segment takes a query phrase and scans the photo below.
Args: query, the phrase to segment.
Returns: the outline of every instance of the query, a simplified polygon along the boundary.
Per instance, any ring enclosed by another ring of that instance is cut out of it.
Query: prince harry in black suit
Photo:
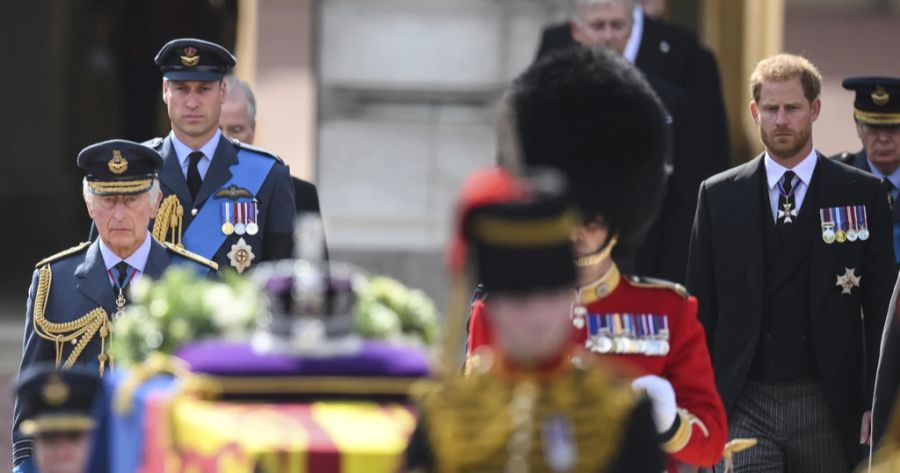
[[[895,273],[891,234],[891,214],[879,181],[860,171],[825,158],[813,148],[812,125],[820,111],[821,76],[809,60],[784,53],[760,61],[751,77],[751,113],[766,151],[749,162],[707,179],[701,185],[690,247],[688,288],[699,299],[699,317],[704,326],[719,391],[729,415],[730,438],[753,437],[759,440],[758,446],[735,458],[735,472],[847,472],[862,459],[871,424],[870,405],[880,339]]]

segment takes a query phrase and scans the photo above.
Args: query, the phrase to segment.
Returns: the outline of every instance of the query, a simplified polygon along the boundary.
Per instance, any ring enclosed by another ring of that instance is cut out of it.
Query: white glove
[[[653,375],[646,375],[636,378],[632,383],[632,388],[637,394],[644,390],[652,402],[653,412],[653,416],[658,433],[663,433],[668,431],[673,425],[675,421],[677,413],[677,408],[673,386],[666,379]]]

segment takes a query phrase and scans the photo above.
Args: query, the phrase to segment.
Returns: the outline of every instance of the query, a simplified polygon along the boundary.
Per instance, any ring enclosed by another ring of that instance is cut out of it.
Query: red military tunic
[[[596,348],[592,351],[601,358],[620,360],[636,370],[639,375],[651,374],[666,378],[673,386],[682,423],[686,420],[690,436],[686,443],[675,451],[670,451],[670,472],[677,472],[675,461],[698,466],[711,466],[720,459],[727,437],[727,420],[721,400],[717,392],[703,328],[697,319],[697,300],[673,283],[648,281],[623,277],[614,266],[605,277],[579,290],[580,303],[587,309],[587,319],[619,320],[611,326],[623,328],[630,326],[633,334],[641,334],[646,338],[662,339],[661,329],[668,328],[667,346],[658,342],[647,344],[629,343],[627,351],[635,352],[642,349],[646,353],[618,354],[603,354]],[[489,324],[485,322],[485,303],[477,300],[473,305],[469,321],[468,355],[472,355],[478,347],[489,344],[492,336]],[[581,328],[573,328],[573,335],[577,341],[591,348],[586,342],[592,324],[585,322]],[[652,319],[656,329],[647,330],[647,322]],[[642,322],[643,329],[634,328]],[[622,323],[629,318],[629,324]]]

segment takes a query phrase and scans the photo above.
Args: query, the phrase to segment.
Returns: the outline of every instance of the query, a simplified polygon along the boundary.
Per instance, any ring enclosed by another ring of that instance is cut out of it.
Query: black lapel
[[[837,275],[832,271],[839,266],[836,262],[841,245],[849,244],[835,242],[829,245],[822,240],[820,221],[818,214],[818,209],[855,204],[846,200],[844,195],[843,188],[856,182],[852,177],[838,175],[838,165],[820,155],[816,170],[819,174],[818,190],[814,202],[808,202],[817,214],[815,218],[818,224],[814,230],[809,236],[813,238],[812,247],[812,257],[810,267],[810,311],[812,318],[816,318],[825,295],[835,284]]]
[[[154,280],[158,280],[162,275],[170,262],[170,257],[166,249],[160,243],[155,240],[151,241],[151,247],[147,263],[144,270],[144,275]]]
[[[186,208],[190,208],[192,203],[191,196],[179,160],[172,143],[171,136],[167,136],[163,141],[160,153],[163,159],[163,166],[159,174],[160,183],[166,194],[175,194]]]
[[[658,55],[659,31],[654,21],[645,15],[643,28],[637,54],[635,58],[635,65],[642,70],[646,70],[655,71],[661,67]]]
[[[813,174],[802,205],[796,220],[790,225],[796,225],[784,245],[779,255],[777,263],[772,269],[767,285],[770,291],[775,290],[789,278],[799,263],[808,255],[810,248],[809,239],[811,235],[816,235],[816,229],[820,228],[816,195],[820,192],[821,160],[825,159],[820,157]]]
[[[763,301],[764,281],[764,250],[763,241],[762,214],[763,210],[759,196],[761,185],[765,187],[765,171],[761,155],[746,165],[734,178],[735,190],[730,196],[734,199],[729,207],[732,211],[733,224],[731,228],[734,237],[739,243],[738,247],[744,249],[744,254],[735,260],[745,263],[745,268],[734,268],[738,271],[744,271],[747,278],[748,290],[751,296],[748,300]],[[736,255],[728,255],[727,258],[733,259]]]
[[[200,187],[194,207],[199,208],[205,201],[208,197],[218,190],[231,178],[232,174],[229,168],[238,162],[234,144],[224,136],[220,136],[213,159]]]
[[[105,308],[109,309],[115,306],[114,301],[114,294],[100,249],[98,240],[94,241],[86,252],[84,261],[75,269],[76,286],[79,291],[87,297]]]

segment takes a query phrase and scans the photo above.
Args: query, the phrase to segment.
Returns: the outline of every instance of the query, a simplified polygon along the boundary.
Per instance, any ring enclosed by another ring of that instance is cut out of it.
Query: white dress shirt
[[[149,230],[145,239],[141,246],[124,260],[128,265],[137,270],[129,283],[129,287],[133,283],[140,279],[145,270],[149,255],[152,237]],[[108,276],[111,269],[123,260],[120,256],[116,255],[104,242],[102,238],[98,238],[101,254],[103,258]],[[110,275],[110,282],[114,288],[117,284]],[[112,271],[114,275],[117,273]]]
[[[198,163],[198,172],[203,180],[208,170],[221,136],[221,131],[217,128],[214,136],[198,150],[192,149],[178,139],[172,131],[169,135],[183,172],[186,179],[190,160],[189,156],[191,152],[198,151],[202,152],[204,156]]]
[[[778,210],[778,203],[780,195],[777,184],[781,179],[784,173],[789,170],[793,171],[799,179],[795,179],[793,190],[795,208],[799,214],[801,208],[813,174],[818,158],[815,148],[813,148],[810,153],[798,164],[791,169],[789,169],[777,163],[765,152],[764,163],[767,180],[769,197],[773,219],[777,222]]]
[[[623,55],[630,63],[634,64],[638,55],[643,32],[644,18],[644,14],[640,5],[635,4],[633,11],[633,23],[631,33],[624,49]]]

